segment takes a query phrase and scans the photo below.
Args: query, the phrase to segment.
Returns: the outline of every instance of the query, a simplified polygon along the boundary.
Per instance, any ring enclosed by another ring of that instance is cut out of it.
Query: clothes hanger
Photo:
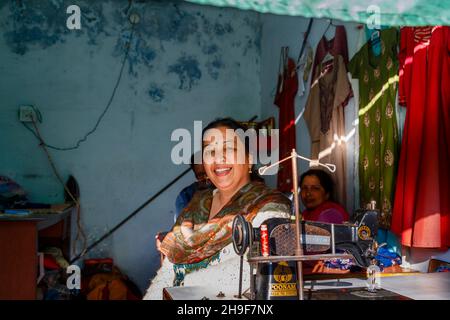
[[[295,157],[304,160],[308,162],[310,167],[314,167],[321,166],[327,169],[331,172],[334,173],[336,170],[336,165],[329,163],[323,163],[318,159],[310,159],[306,157],[300,155],[295,152]],[[275,166],[287,160],[292,158],[293,156],[291,155],[281,160],[267,166],[260,167],[257,172],[261,175],[264,175],[266,171]]]
[[[369,49],[371,49],[373,54],[376,56],[379,56],[381,52],[381,29],[372,29],[368,40],[368,45]]]
[[[373,31],[372,32],[370,36],[369,42],[369,46],[374,47],[374,46],[379,44],[380,42],[380,30],[377,29]]]
[[[297,65],[296,69],[298,70],[300,67],[300,61],[302,57],[306,44],[308,38],[311,30],[314,19],[315,18],[311,18],[308,24],[308,25],[307,29],[303,38],[302,46],[297,60]]]
[[[323,32],[323,37],[327,38],[326,37],[325,35],[331,26],[335,27],[335,28],[339,26],[337,25],[335,25],[332,20],[333,19],[329,19],[329,23],[326,29],[325,30],[324,34]]]
[[[279,64],[278,74],[281,75],[281,81],[278,89],[280,93],[281,92],[283,91],[284,79],[285,72],[287,71],[288,56],[289,48],[288,46],[282,46],[281,49],[280,55]],[[273,89],[276,90],[276,88]]]
[[[329,52],[327,52],[326,56],[322,59],[321,64],[328,64],[332,61],[334,60],[334,56]],[[328,39],[326,38],[326,34],[331,26],[337,27],[338,26],[334,24],[332,19],[329,19],[329,23],[326,29],[323,34],[322,38]]]

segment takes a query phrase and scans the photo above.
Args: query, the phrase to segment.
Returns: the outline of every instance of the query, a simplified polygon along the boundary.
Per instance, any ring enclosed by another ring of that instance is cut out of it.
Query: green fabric
[[[246,10],[254,10],[263,13],[271,13],[276,14],[320,18],[328,18],[370,24],[373,16],[369,8],[374,5],[378,7],[380,12],[380,24],[387,26],[397,26],[450,25],[450,0],[402,0],[401,2],[390,0],[343,0],[339,1],[321,0],[185,0],[189,2],[206,5],[212,5],[224,7],[234,7]]]
[[[381,30],[381,53],[377,58],[367,42],[355,55],[349,63],[348,68],[354,78],[359,78],[359,137],[360,141],[359,164],[359,173],[361,205],[364,207],[374,199],[377,203],[377,209],[381,209],[380,226],[389,230],[391,221],[393,197],[398,154],[398,133],[395,106],[395,102],[398,83],[398,64],[397,55],[398,31],[394,28]]]

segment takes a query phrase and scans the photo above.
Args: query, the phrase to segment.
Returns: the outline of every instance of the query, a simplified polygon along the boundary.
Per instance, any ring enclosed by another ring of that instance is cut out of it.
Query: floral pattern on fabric
[[[259,211],[266,205],[271,204],[271,210],[283,212],[290,212],[290,202],[284,195],[277,191],[271,190],[262,183],[256,182],[250,182],[239,190],[232,198],[213,219],[209,220],[209,215],[212,203],[213,194],[213,190],[206,190],[197,192],[189,204],[183,211],[172,229],[166,236],[161,244],[161,251],[172,263],[185,265],[196,264],[215,255],[223,248],[231,243],[232,227],[232,221],[237,214],[243,215],[248,221],[252,221]],[[193,233],[189,238],[185,238],[181,231],[181,226],[193,228]],[[197,264],[192,266],[187,266],[188,269],[196,268]]]
[[[354,78],[358,78],[360,98],[359,105],[359,135],[360,139],[359,166],[361,204],[363,208],[373,200],[377,201],[377,207],[382,213],[379,220],[380,227],[390,229],[392,211],[391,204],[393,200],[394,185],[396,173],[396,165],[398,158],[397,124],[395,108],[396,93],[398,78],[397,72],[398,68],[397,51],[398,33],[395,28],[383,29],[380,34],[381,42],[381,52],[380,56],[376,56],[367,42],[351,60],[348,68]]]

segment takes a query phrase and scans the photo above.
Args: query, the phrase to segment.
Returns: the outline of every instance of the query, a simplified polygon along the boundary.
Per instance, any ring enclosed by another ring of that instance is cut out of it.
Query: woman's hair
[[[201,157],[201,151],[198,151],[196,152],[191,155],[190,162],[190,169],[191,167],[192,171],[195,171],[195,167],[196,163],[195,164],[195,159],[198,154],[200,154],[200,159]],[[202,164],[201,162],[200,164]]]
[[[217,128],[222,127],[226,127],[234,130],[235,131],[240,129],[244,132],[248,129],[247,127],[235,120],[231,118],[227,117],[228,118],[220,118],[215,120],[211,122],[203,129],[202,134],[202,139],[208,130]],[[246,156],[247,155],[248,155],[250,151],[250,144],[248,140],[249,139],[243,139],[246,141],[242,141],[242,137],[238,135],[245,147]]]
[[[300,180],[300,187],[303,182],[304,178],[307,176],[316,176],[319,180],[322,187],[324,188],[325,192],[329,194],[330,200],[332,200],[333,196],[334,187],[334,183],[330,175],[324,171],[319,169],[310,169],[302,174]]]

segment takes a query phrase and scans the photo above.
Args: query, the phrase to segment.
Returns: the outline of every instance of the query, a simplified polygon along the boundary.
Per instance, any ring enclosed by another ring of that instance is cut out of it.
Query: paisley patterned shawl
[[[284,195],[277,191],[273,191],[260,182],[250,182],[239,190],[232,198],[213,219],[208,220],[212,202],[213,194],[213,190],[206,190],[197,192],[189,204],[182,212],[171,231],[166,236],[161,245],[161,252],[168,258],[170,262],[177,264],[196,263],[213,256],[232,241],[232,221],[237,214],[243,215],[247,221],[252,221],[261,209],[270,206],[270,211],[277,211],[290,212],[290,202]],[[187,226],[193,229],[193,233],[189,238],[185,238],[181,232],[181,226]]]

